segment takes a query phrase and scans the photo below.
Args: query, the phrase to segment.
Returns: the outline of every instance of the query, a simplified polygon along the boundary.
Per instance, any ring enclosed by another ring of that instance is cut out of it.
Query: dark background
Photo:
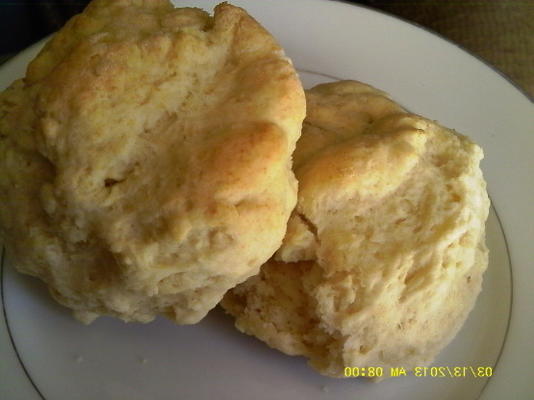
[[[460,45],[499,70],[530,96],[534,96],[534,0],[361,0],[352,2],[387,12],[432,30]],[[37,0],[0,0],[0,64],[18,52],[47,35],[57,30],[73,15],[80,12],[89,1],[71,0],[42,1]]]

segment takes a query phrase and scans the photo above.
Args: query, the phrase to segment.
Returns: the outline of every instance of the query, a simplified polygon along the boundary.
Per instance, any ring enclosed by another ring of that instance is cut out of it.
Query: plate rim
[[[349,0],[321,0],[334,3],[336,2],[368,10],[411,25],[439,38],[474,58],[492,70],[514,87],[518,91],[530,102],[534,102],[534,94],[531,96],[524,87],[523,87],[506,73],[486,59],[469,49],[464,45],[454,41],[443,34],[431,28],[401,16],[392,13],[385,10],[373,8],[372,6],[365,4],[354,3]]]

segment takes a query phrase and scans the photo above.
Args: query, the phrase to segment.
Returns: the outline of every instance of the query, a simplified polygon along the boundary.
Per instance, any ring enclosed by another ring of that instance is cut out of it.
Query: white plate
[[[123,323],[109,318],[101,318],[87,328],[75,322],[65,309],[55,304],[37,280],[16,274],[2,256],[2,295],[3,317],[0,321],[0,399],[40,399],[288,399],[525,399],[534,393],[533,367],[534,363],[534,271],[532,264],[534,168],[529,154],[534,147],[534,109],[531,102],[499,74],[464,51],[426,31],[383,14],[349,4],[316,0],[268,1],[235,1],[244,7],[276,36],[301,72],[305,86],[338,78],[349,78],[364,81],[388,92],[407,108],[469,135],[485,149],[483,167],[493,205],[488,224],[488,243],[491,253],[483,290],[474,311],[457,337],[443,352],[434,365],[439,366],[494,367],[492,379],[468,377],[463,378],[411,377],[395,378],[376,384],[358,379],[339,380],[322,377],[308,368],[302,358],[286,356],[233,329],[231,319],[217,309],[197,326],[177,326],[162,318],[148,325]],[[27,63],[41,47],[42,42],[23,52],[0,69],[0,89],[23,74]],[[191,1],[186,4],[212,9],[215,1]]]

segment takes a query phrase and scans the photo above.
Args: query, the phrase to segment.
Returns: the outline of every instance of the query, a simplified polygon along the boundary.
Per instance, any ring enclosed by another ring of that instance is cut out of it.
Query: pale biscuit
[[[228,289],[258,272],[260,266],[278,249],[285,233],[287,221],[296,201],[296,183],[291,168],[291,157],[305,113],[304,92],[291,62],[270,34],[243,10],[225,3],[216,7],[213,17],[198,8],[175,9],[167,0],[95,0],[53,37],[29,67],[25,77],[0,94],[0,221],[2,237],[19,270],[45,280],[56,300],[73,309],[78,318],[87,322],[104,313],[130,321],[148,321],[163,313],[178,323],[195,323],[214,307]]]
[[[479,163],[483,155],[481,149],[466,138],[431,121],[406,112],[381,92],[361,83],[348,81],[321,85],[307,91],[308,113],[295,154],[295,173],[299,182],[298,204],[292,215],[283,245],[274,258],[263,266],[259,275],[251,278],[228,293],[223,300],[222,306],[236,318],[237,328],[290,355],[304,355],[318,372],[333,377],[344,377],[344,367],[384,367],[384,375],[389,374],[389,367],[411,368],[428,365],[436,355],[454,336],[470,311],[481,288],[482,275],[487,266],[487,252],[484,235],[489,202]]]

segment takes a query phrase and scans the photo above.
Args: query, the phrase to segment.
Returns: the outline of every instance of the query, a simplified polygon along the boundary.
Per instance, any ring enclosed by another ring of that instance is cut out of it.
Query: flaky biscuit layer
[[[56,300],[73,309],[77,317],[88,322],[101,313],[132,321],[148,321],[162,313],[179,323],[195,323],[217,304],[227,290],[258,272],[259,266],[269,258],[281,244],[289,215],[296,202],[296,183],[291,168],[291,157],[305,113],[304,93],[293,66],[273,37],[242,9],[224,3],[216,7],[213,17],[198,8],[174,8],[167,0],[94,0],[83,13],[70,20],[29,65],[25,79],[16,82],[0,96],[0,231],[19,270],[45,280]]]
[[[295,173],[299,182],[298,204],[290,219],[284,243],[273,258],[262,267],[261,272],[227,294],[221,305],[236,318],[237,328],[288,354],[305,356],[316,370],[328,376],[344,377],[344,367],[402,367],[408,369],[429,364],[443,347],[454,337],[472,308],[481,287],[482,275],[487,266],[487,252],[484,235],[489,202],[479,163],[483,155],[481,149],[465,137],[422,117],[408,113],[378,90],[358,82],[346,81],[316,86],[307,92],[308,112],[295,154]]]

